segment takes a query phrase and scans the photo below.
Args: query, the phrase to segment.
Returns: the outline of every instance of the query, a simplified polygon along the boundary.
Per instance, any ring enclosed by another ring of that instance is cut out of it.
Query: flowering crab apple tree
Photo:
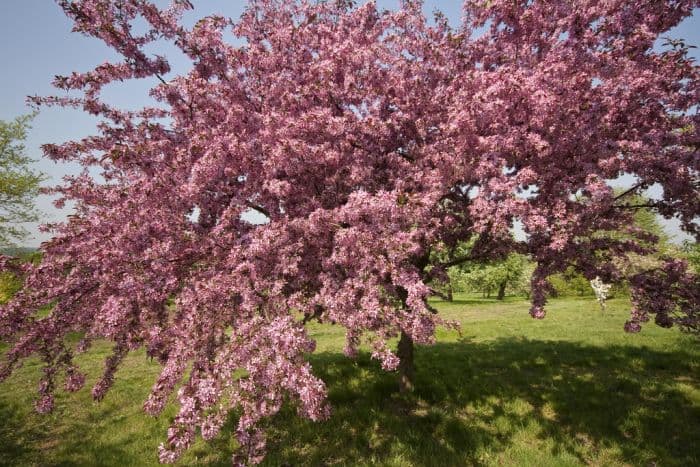
[[[238,21],[210,15],[189,28],[180,19],[190,2],[177,0],[163,10],[146,0],[59,0],[78,32],[101,39],[122,58],[54,81],[64,96],[34,98],[37,104],[79,108],[102,119],[96,136],[43,148],[50,159],[80,163],[85,170],[54,189],[60,201],[75,201],[75,214],[63,223],[49,226],[55,237],[42,246],[43,261],[24,268],[24,289],[0,309],[0,339],[12,342],[0,372],[6,378],[27,356],[37,353],[45,362],[37,410],[51,411],[56,386],[75,392],[86,380],[72,358],[98,338],[114,342],[114,349],[91,393],[98,400],[104,397],[124,356],[141,346],[163,366],[144,407],[149,414],[158,414],[176,389],[180,409],[160,450],[161,461],[172,462],[191,444],[198,429],[206,439],[216,436],[231,409],[241,413],[235,434],[241,447],[235,462],[259,462],[264,452],[262,422],[290,400],[302,415],[317,421],[329,416],[324,383],[314,375],[304,356],[315,348],[303,325],[310,320],[332,323],[347,329],[346,353],[352,357],[364,341],[385,370],[399,370],[400,388],[411,389],[413,344],[430,344],[441,321],[427,300],[435,283],[445,280],[447,268],[465,261],[498,259],[514,251],[529,255],[537,263],[532,280],[532,317],[543,318],[549,275],[573,266],[588,277],[613,282],[624,279],[611,260],[629,252],[652,253],[653,240],[631,227],[634,208],[625,198],[657,183],[664,194],[649,205],[664,216],[677,216],[687,232],[697,235],[700,122],[700,76],[683,43],[672,43],[660,53],[651,48],[658,37],[692,13],[699,0],[620,1],[466,1],[462,26],[454,31],[440,15],[427,22],[419,1],[404,1],[397,11],[379,11],[374,3],[253,0]],[[698,329],[698,282],[681,261],[670,261],[630,278],[634,311],[626,329],[634,332],[653,312],[659,324]],[[103,87],[136,78],[152,80],[153,106],[128,111],[112,106],[101,97]],[[193,64],[188,74],[170,76],[167,58],[147,53],[154,41],[173,43]],[[617,195],[606,182],[625,173],[635,176],[636,185]],[[461,241],[474,245],[464,257],[450,254]],[[520,221],[527,238],[513,239],[514,222]],[[85,336],[73,347],[65,337],[74,331]],[[631,231],[625,237],[604,234],[621,228]],[[51,313],[40,317],[35,311],[49,304]],[[251,211],[265,217],[265,222],[251,222]],[[396,353],[387,343],[400,337]]]

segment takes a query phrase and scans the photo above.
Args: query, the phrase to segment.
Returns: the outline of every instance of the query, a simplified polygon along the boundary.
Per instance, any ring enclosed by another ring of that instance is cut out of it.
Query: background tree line
[[[479,294],[484,298],[494,298],[501,300],[508,296],[530,297],[530,281],[535,265],[526,255],[512,253],[501,260],[464,262],[447,270],[448,281],[437,288],[438,292],[446,299],[450,300],[454,293],[464,293]],[[686,240],[681,244],[673,243],[651,208],[653,200],[640,196],[632,196],[628,203],[635,208],[634,218],[636,227],[649,236],[648,248],[655,242],[656,253],[650,256],[628,253],[620,264],[627,273],[633,273],[654,268],[665,257],[679,258],[687,261],[694,271],[700,271],[700,247],[698,243]],[[571,267],[566,271],[549,277],[552,287],[550,295],[554,297],[593,296],[594,292],[588,279]],[[612,285],[610,297],[629,294],[628,285],[623,281]],[[599,232],[598,235],[620,239],[625,239],[625,234],[617,232]],[[470,244],[463,244],[453,254],[459,256],[470,250]]]

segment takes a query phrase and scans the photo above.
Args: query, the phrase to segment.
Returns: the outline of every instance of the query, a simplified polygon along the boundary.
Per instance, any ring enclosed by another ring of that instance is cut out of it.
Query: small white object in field
[[[602,281],[597,275],[595,278],[590,281],[591,286],[595,294],[596,298],[600,305],[603,310],[605,309],[605,303],[612,284],[607,284]]]

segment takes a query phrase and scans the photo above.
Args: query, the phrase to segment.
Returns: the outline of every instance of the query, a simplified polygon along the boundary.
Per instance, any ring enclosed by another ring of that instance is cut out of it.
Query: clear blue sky
[[[71,32],[72,24],[52,0],[3,0],[0,6],[0,62],[3,66],[0,75],[0,119],[7,120],[28,112],[25,100],[28,95],[48,95],[54,93],[50,83],[55,75],[64,75],[76,71],[84,71],[116,56],[99,41]],[[35,166],[50,177],[49,185],[58,182],[64,175],[76,172],[77,167],[41,160],[40,144],[56,143],[88,136],[94,131],[95,120],[81,112],[62,109],[44,109],[35,120],[26,144],[30,155],[37,160]],[[236,18],[241,14],[246,3],[242,0],[191,0],[196,9],[186,17],[189,23],[206,14],[217,13]],[[144,103],[145,92],[153,83],[146,81],[128,86],[108,88],[105,93],[109,101],[135,109]],[[684,39],[690,44],[700,46],[700,13],[696,9],[696,14],[671,31],[669,36]],[[425,9],[428,14],[437,8],[444,12],[454,26],[459,23],[461,0],[425,0]],[[53,222],[64,218],[70,212],[55,210],[48,197],[40,197],[37,204],[43,213],[43,222]],[[32,238],[25,243],[34,247],[48,238],[37,232],[37,225],[29,225]],[[377,0],[378,6],[385,8],[394,8],[399,0]],[[183,72],[186,62],[177,60],[172,63],[174,71]],[[700,57],[696,48],[695,57]],[[678,230],[671,225],[671,231]]]

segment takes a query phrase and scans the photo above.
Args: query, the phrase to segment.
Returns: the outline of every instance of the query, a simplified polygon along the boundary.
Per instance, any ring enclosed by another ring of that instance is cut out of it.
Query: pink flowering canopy
[[[634,308],[626,330],[635,331],[653,313],[661,326],[678,325],[697,332],[700,286],[683,262],[670,259],[657,268],[625,279],[613,259],[629,252],[653,254],[654,239],[631,227],[634,208],[625,197],[657,184],[663,195],[649,205],[664,216],[677,216],[688,233],[699,235],[700,72],[683,43],[673,42],[660,52],[652,48],[656,40],[700,5],[698,0],[465,1],[462,26],[452,30],[442,16],[428,22],[419,1],[404,1],[397,11],[380,11],[373,2],[253,0],[238,21],[210,15],[189,28],[180,21],[190,2],[179,0],[162,10],[147,0],[58,0],[78,32],[102,40],[122,58],[89,71],[55,78],[63,96],[34,98],[37,104],[79,108],[102,119],[96,136],[43,148],[48,158],[79,163],[85,170],[53,190],[61,199],[77,203],[69,221],[48,227],[55,237],[43,246],[43,262],[24,267],[25,288],[0,309],[0,338],[13,343],[0,370],[2,379],[35,352],[46,362],[36,409],[49,412],[59,380],[70,392],[83,387],[85,376],[72,360],[97,338],[114,341],[114,351],[92,393],[97,401],[105,396],[126,353],[142,347],[163,366],[144,407],[149,414],[158,414],[175,391],[180,409],[160,450],[161,462],[172,462],[191,444],[198,430],[206,440],[216,436],[230,410],[240,411],[236,436],[242,448],[233,462],[259,462],[266,446],[261,422],[292,400],[301,415],[317,421],[329,416],[325,386],[304,358],[315,347],[303,324],[312,318],[346,328],[348,356],[365,342],[387,371],[401,364],[387,342],[400,334],[421,345],[433,342],[436,325],[446,325],[427,303],[433,285],[445,280],[445,269],[464,260],[496,259],[514,251],[530,255],[537,264],[532,280],[532,316],[543,318],[549,275],[570,267],[608,282],[630,280]],[[105,86],[136,78],[151,78],[153,106],[127,111],[107,104],[100,95]],[[155,41],[172,43],[192,61],[190,72],[167,79],[168,59],[147,52]],[[625,194],[614,193],[607,182],[624,174],[633,176],[637,183]],[[450,256],[457,243],[473,242],[467,258]],[[76,331],[84,336],[76,348],[65,337]],[[512,237],[515,223],[521,223],[525,239]],[[48,316],[36,311],[51,305]]]

